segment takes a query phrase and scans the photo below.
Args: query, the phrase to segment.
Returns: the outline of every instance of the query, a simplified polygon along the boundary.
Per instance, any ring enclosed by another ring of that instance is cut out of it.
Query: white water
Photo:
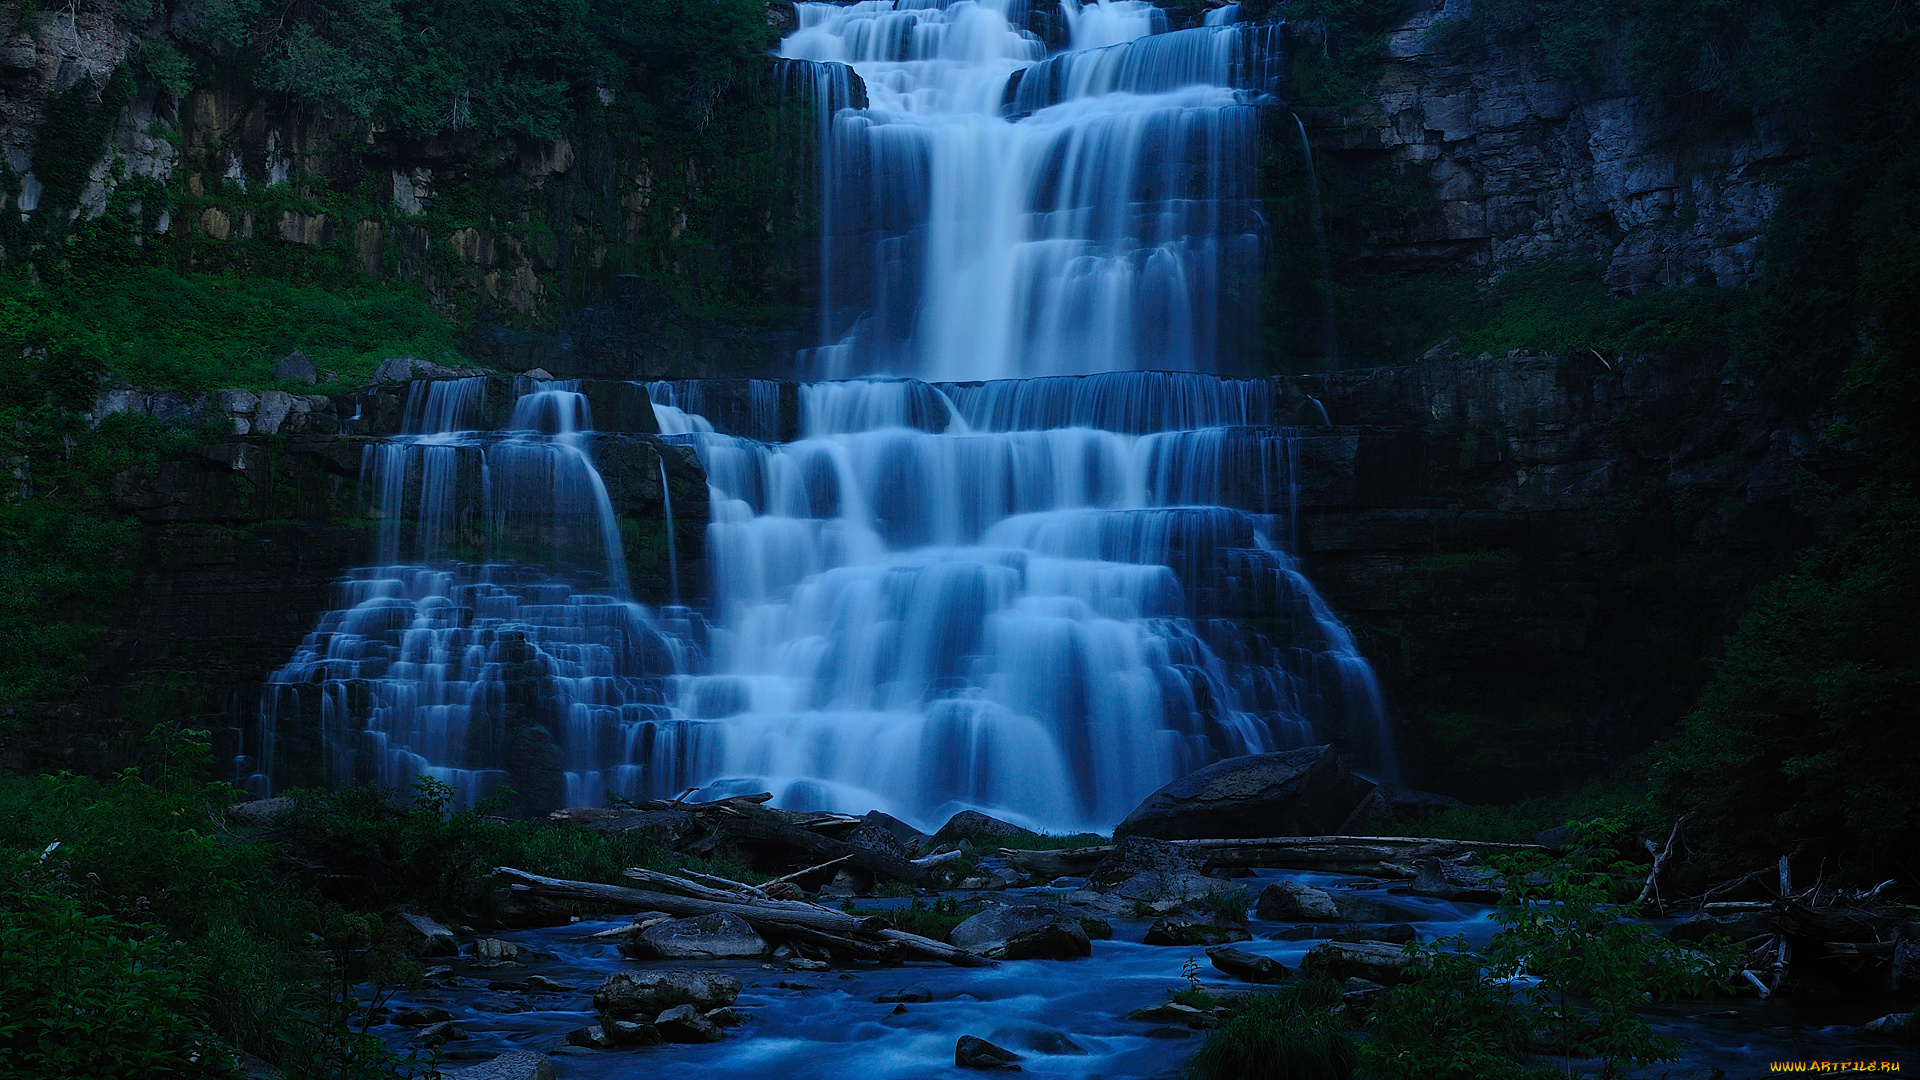
[[[826,343],[804,359],[816,378],[887,372],[937,379],[984,379],[1151,368],[1214,372],[1238,359],[1249,309],[1236,293],[1257,274],[1260,227],[1252,189],[1258,126],[1249,95],[1265,86],[1259,29],[1222,22],[1166,34],[1166,16],[1144,0],[1108,0],[1063,8],[1073,47],[1050,58],[1039,39],[1008,22],[1013,0],[963,0],[950,4],[868,1],[850,4],[798,3],[800,28],[779,47],[784,58],[852,68],[866,84],[868,108],[850,109],[843,76],[812,79],[826,114],[823,264]]]

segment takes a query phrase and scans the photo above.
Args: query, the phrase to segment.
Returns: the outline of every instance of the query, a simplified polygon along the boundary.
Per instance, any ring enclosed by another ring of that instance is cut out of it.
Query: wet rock
[[[593,1005],[600,1014],[618,1019],[651,1018],[666,1010],[682,1005],[691,1005],[702,1010],[732,1005],[738,997],[742,985],[739,979],[724,975],[690,971],[646,971],[616,974],[608,977],[594,994]]]
[[[909,1011],[904,1003],[896,1004],[890,1015],[901,1015],[905,1014]]]
[[[782,980],[775,985],[780,989],[803,992],[817,990],[819,986],[798,981]]]
[[[539,975],[531,975],[525,981],[525,987],[528,992],[537,993],[573,993],[575,988],[547,977]]]
[[[744,920],[733,914],[722,912],[693,918],[664,920],[647,926],[636,937],[618,946],[622,955],[643,959],[693,959],[697,960],[758,957],[767,955],[772,949]]]
[[[1056,908],[1025,905],[995,905],[955,926],[948,939],[951,944],[989,958],[1010,960],[1033,959],[1068,959],[1091,955],[1091,940],[1076,919]]]
[[[1329,892],[1295,881],[1280,881],[1269,885],[1261,892],[1256,903],[1255,916],[1262,920],[1293,922],[1336,921],[1341,917],[1340,909]]]
[[[606,1038],[617,1045],[625,1047],[659,1045],[666,1041],[665,1037],[653,1024],[636,1020],[608,1020],[602,1026]]]
[[[1059,1056],[1085,1055],[1089,1052],[1064,1033],[1051,1029],[1039,1027],[1021,1027],[994,1031],[993,1039],[1001,1043],[1016,1045],[1025,1050],[1046,1055]]]
[[[1112,924],[1103,919],[1081,916],[1077,921],[1090,940],[1111,940],[1113,936]]]
[[[1018,1061],[1023,1060],[1023,1056],[974,1036],[962,1035],[956,1044],[955,1061],[958,1067],[988,1071],[1021,1071]]]
[[[512,942],[496,938],[481,938],[474,942],[474,955],[482,960],[513,961],[520,958],[522,951],[520,946]]]
[[[1162,1026],[1151,1029],[1144,1033],[1145,1037],[1160,1039],[1184,1039],[1194,1037],[1190,1029],[1182,1027]]]
[[[399,912],[388,922],[388,934],[411,955],[423,957],[458,956],[459,947],[450,929],[429,917]]]
[[[1335,935],[1331,940],[1338,942],[1378,942],[1396,945],[1402,945],[1417,940],[1417,931],[1410,923],[1397,923],[1381,926],[1348,928]]]
[[[606,1032],[602,1024],[595,1024],[569,1031],[565,1039],[569,1045],[590,1049],[613,1049],[618,1045]]]
[[[1205,857],[1185,847],[1150,837],[1121,837],[1088,874],[1089,881],[1098,887],[1109,888],[1146,874],[1159,874],[1171,877],[1202,874],[1205,868]]]
[[[694,1043],[718,1042],[725,1037],[724,1032],[701,1012],[690,1005],[682,1005],[662,1012],[654,1019],[654,1026],[668,1042]]]
[[[1013,837],[1033,837],[1038,835],[1032,831],[969,809],[956,814],[932,837],[936,843],[956,844],[963,839],[978,847],[998,847]]]
[[[1137,874],[1118,884],[1111,892],[1114,896],[1144,904],[1163,912],[1200,899],[1222,888],[1221,881],[1190,872],[1171,873],[1156,871]]]
[[[1344,760],[1329,746],[1315,746],[1281,753],[1252,755],[1224,760],[1170,783],[1144,800],[1115,831],[1116,837],[1146,836],[1169,840],[1330,834],[1349,816],[1371,789],[1371,784],[1353,776]]]
[[[1889,1014],[1861,1026],[1860,1030],[1866,1033],[1883,1036],[1907,1036],[1913,1031],[1915,1014],[1910,1012]]]
[[[425,1026],[452,1020],[452,1014],[443,1008],[432,1006],[419,1006],[398,1010],[392,1015],[391,1022],[400,1026]]]
[[[797,956],[787,959],[784,963],[785,968],[790,971],[825,971],[830,969],[831,965],[827,961],[816,960]]]
[[[1407,890],[1413,894],[1463,902],[1493,903],[1499,900],[1501,879],[1499,874],[1490,870],[1431,857],[1416,861],[1416,877]]]
[[[445,1073],[452,1080],[555,1080],[554,1066],[546,1055],[528,1051],[503,1054],[477,1065]]]
[[[1362,942],[1325,942],[1315,946],[1306,953],[1301,966],[1302,973],[1321,974],[1338,981],[1356,977],[1391,986],[1401,980],[1412,961],[1401,947],[1384,943]]]
[[[1210,1028],[1217,1025],[1217,1019],[1208,1011],[1176,1002],[1168,1002],[1163,1004],[1136,1010],[1128,1014],[1128,1019],[1167,1024],[1179,1024],[1191,1028]]]
[[[1252,936],[1244,927],[1172,917],[1162,917],[1154,922],[1145,934],[1144,943],[1149,945],[1174,946],[1218,945],[1230,942],[1250,940]]]
[[[1291,972],[1277,959],[1223,945],[1209,948],[1205,952],[1214,968],[1230,976],[1256,983],[1271,983],[1283,981],[1291,977]]]
[[[279,379],[299,382],[311,385],[316,384],[318,375],[317,369],[311,359],[301,352],[295,351],[278,362],[274,369],[274,376]]]
[[[747,1022],[747,1017],[730,1007],[723,1007],[707,1011],[704,1015],[707,1019],[722,1028],[738,1026]]]
[[[933,993],[928,987],[913,985],[902,988],[894,993],[881,995],[875,999],[877,1003],[927,1003],[933,1000]]]
[[[417,1039],[423,1044],[430,1047],[443,1045],[448,1042],[469,1039],[469,1035],[449,1021],[445,1021],[424,1027],[417,1035]]]

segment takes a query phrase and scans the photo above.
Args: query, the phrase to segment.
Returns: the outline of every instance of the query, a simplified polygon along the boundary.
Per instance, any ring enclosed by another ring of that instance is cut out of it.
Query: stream
[[[790,971],[778,961],[636,961],[620,956],[613,941],[589,936],[630,922],[624,918],[491,934],[523,948],[521,960],[480,967],[469,944],[435,984],[395,999],[392,1009],[429,1004],[445,1009],[468,1036],[444,1046],[448,1066],[454,1068],[516,1049],[550,1052],[560,1080],[692,1074],[711,1080],[778,1076],[786,1080],[885,1080],[971,1074],[954,1066],[954,1045],[968,1033],[1025,1055],[1023,1071],[1040,1077],[1113,1079],[1177,1077],[1204,1033],[1175,1036],[1173,1030],[1126,1014],[1164,1001],[1187,984],[1182,969],[1197,961],[1201,986],[1219,995],[1248,988],[1210,968],[1203,948],[1150,946],[1140,942],[1152,919],[1112,918],[1113,940],[1095,940],[1091,958],[1066,961],[1018,961],[978,970],[917,961],[897,966],[838,964],[826,971]],[[1664,1004],[1649,1011],[1657,1031],[1683,1041],[1682,1061],[1639,1069],[1630,1076],[1670,1079],[1763,1076],[1773,1061],[1904,1061],[1912,1048],[1856,1029],[1886,1011],[1886,1001],[1823,1005],[1802,1001],[1761,1002],[1745,998]],[[595,1022],[591,994],[608,974],[649,968],[702,970],[731,974],[744,984],[734,1008],[748,1019],[718,1043],[603,1050],[567,1046],[567,1032]],[[1361,888],[1389,903],[1426,940],[1457,936],[1483,946],[1495,932],[1488,907],[1406,895],[1381,883],[1342,875],[1265,871],[1237,881],[1253,897],[1269,882],[1285,878],[1324,888]],[[1316,934],[1324,938],[1345,927],[1271,922],[1249,920],[1253,940],[1236,946],[1297,968]],[[986,894],[953,891],[944,895],[1033,903],[1055,902],[1067,890],[1045,887]],[[520,982],[537,974],[578,989],[567,994],[489,990],[489,982]],[[417,1047],[416,1030],[387,1023],[373,1030],[403,1051]],[[875,1000],[908,987],[925,988],[932,1001],[898,1007]],[[861,908],[903,905],[912,901],[861,898]]]

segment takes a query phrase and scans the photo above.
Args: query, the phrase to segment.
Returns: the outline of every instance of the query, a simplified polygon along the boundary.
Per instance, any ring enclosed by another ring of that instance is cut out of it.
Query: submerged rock
[[[1021,1067],[1015,1063],[1024,1058],[1020,1055],[974,1036],[962,1035],[956,1044],[955,1061],[958,1067],[989,1071],[1021,1071]]]
[[[989,958],[1010,960],[1033,959],[1066,959],[1090,956],[1092,951],[1089,936],[1076,918],[1055,908],[1030,905],[995,905],[960,923],[947,937],[951,944]]]
[[[647,971],[616,974],[608,977],[593,996],[594,1008],[603,1015],[621,1019],[643,1018],[649,1020],[666,1010],[682,1005],[691,1005],[703,1010],[732,1005],[739,995],[742,985],[739,979],[724,975],[691,971]]]
[[[1242,756],[1221,761],[1166,785],[1143,801],[1115,830],[1115,836],[1146,836],[1169,840],[1330,834],[1338,830],[1373,786],[1355,776],[1332,747],[1323,745],[1279,753]]]

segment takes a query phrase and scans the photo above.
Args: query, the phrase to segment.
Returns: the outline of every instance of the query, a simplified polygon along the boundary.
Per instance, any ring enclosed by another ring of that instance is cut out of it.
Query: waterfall
[[[1253,101],[1274,79],[1262,42],[1270,29],[1226,22],[1167,33],[1166,15],[1143,0],[1108,0],[1063,6],[1073,47],[1049,58],[1040,39],[1010,23],[1010,2],[796,4],[800,27],[780,45],[780,56],[822,66],[821,87],[845,64],[866,86],[866,107],[837,107],[824,134],[822,345],[803,356],[803,371],[821,379],[882,372],[938,379],[1016,377],[1143,368],[1216,371],[1240,361],[1252,307],[1237,298],[1256,281],[1262,232],[1253,183],[1258,131]]]
[[[1315,229],[1316,290],[1321,306],[1320,345],[1324,361],[1331,367],[1338,367],[1338,340],[1331,280],[1330,256],[1313,150],[1304,124],[1296,113],[1292,117],[1297,128],[1307,175],[1310,208]]]
[[[1299,568],[1302,445],[1269,381],[1222,377],[1235,363],[1261,236],[1254,186],[1254,104],[1277,80],[1271,31],[1224,8],[1185,30],[1143,0],[1068,1],[1062,13],[1072,46],[1051,56],[1004,1],[799,3],[799,28],[781,44],[780,78],[816,104],[823,197],[821,340],[797,359],[819,382],[659,380],[645,384],[663,442],[693,448],[707,474],[706,595],[681,606],[667,462],[658,462],[673,605],[652,613],[630,599],[620,528],[595,461],[587,401],[571,383],[519,384],[505,430],[487,432],[484,380],[416,384],[407,403],[407,433],[369,448],[364,480],[380,524],[379,563],[344,582],[342,599],[262,691],[262,759],[252,784],[441,777],[469,803],[508,784],[536,807],[699,792],[703,799],[768,789],[784,809],[884,810],[927,829],[968,808],[1049,830],[1109,829],[1155,788],[1217,759],[1338,739],[1389,775],[1393,754],[1381,691],[1353,636]]]
[[[671,603],[676,607],[680,606],[679,579],[677,551],[675,537],[671,495],[666,464],[663,457],[659,468],[665,532],[669,563],[669,573],[668,577]]]

